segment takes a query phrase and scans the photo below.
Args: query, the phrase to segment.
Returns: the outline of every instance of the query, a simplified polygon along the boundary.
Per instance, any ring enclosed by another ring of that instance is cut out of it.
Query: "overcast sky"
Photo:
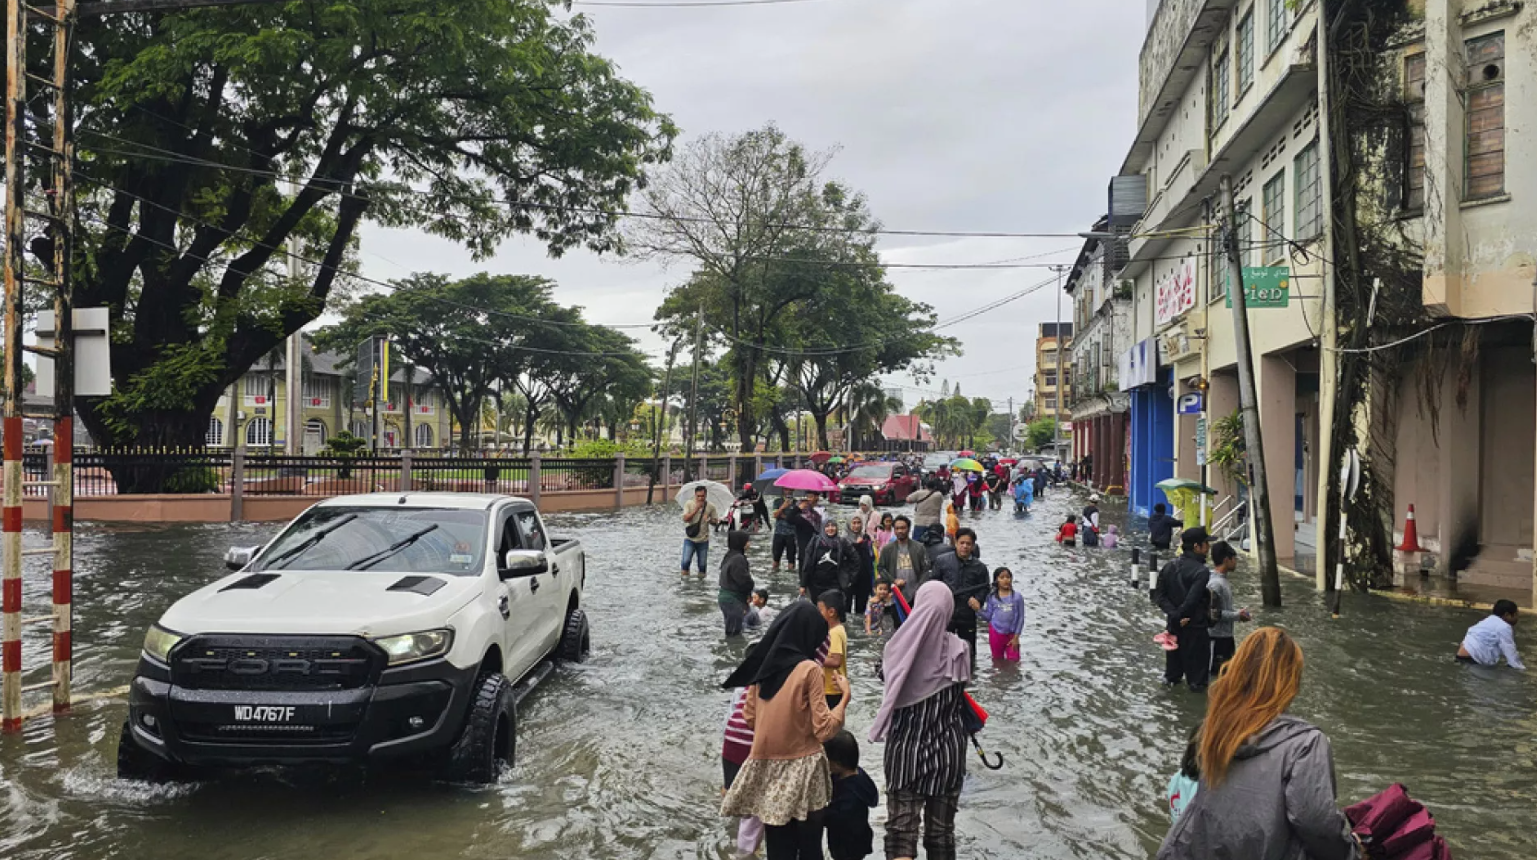
[[[680,143],[707,132],[737,133],[775,122],[791,137],[814,149],[839,148],[828,173],[867,193],[874,213],[890,229],[983,232],[1073,233],[1088,229],[1104,209],[1107,182],[1124,158],[1135,125],[1137,56],[1145,26],[1145,5],[1137,0],[808,0],[794,3],[728,8],[577,8],[595,24],[598,52],[616,62],[626,77],[647,89],[683,131]],[[589,321],[612,324],[648,322],[668,289],[687,274],[686,268],[632,263],[575,251],[556,261],[535,240],[510,239],[494,258],[477,262],[451,243],[421,234],[370,227],[363,229],[363,271],[373,278],[394,279],[416,270],[464,275],[481,271],[545,275],[558,283],[557,301],[584,306]],[[973,396],[1022,400],[1030,389],[1036,324],[1055,320],[1055,291],[1049,286],[977,320],[944,330],[964,342],[965,355],[942,363],[939,374]],[[899,292],[935,306],[942,320],[1055,277],[1046,269],[889,271]],[[1073,262],[1081,239],[923,239],[882,237],[883,260],[904,263],[987,263],[1039,255],[1029,263]],[[641,347],[660,355],[661,341],[641,331]],[[910,388],[903,394],[909,409],[923,393]],[[887,384],[913,386],[908,376],[891,376]]]

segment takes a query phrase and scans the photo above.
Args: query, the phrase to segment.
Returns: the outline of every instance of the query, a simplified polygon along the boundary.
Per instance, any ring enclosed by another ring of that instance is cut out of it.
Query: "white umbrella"
[[[735,496],[731,489],[719,482],[707,480],[699,480],[683,485],[674,500],[682,506],[694,499],[695,489],[702,486],[706,489],[708,502],[714,505],[719,515],[724,518],[729,511],[735,500]]]

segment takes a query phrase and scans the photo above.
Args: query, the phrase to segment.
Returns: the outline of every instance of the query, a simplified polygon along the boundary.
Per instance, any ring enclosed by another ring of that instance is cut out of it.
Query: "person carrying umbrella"
[[[681,559],[682,576],[688,576],[691,562],[697,559],[698,572],[702,577],[706,572],[711,527],[719,523],[719,513],[715,505],[708,501],[708,489],[703,485],[695,487],[693,499],[684,506],[682,518],[685,525],[685,533]]]
[[[949,589],[939,582],[929,582],[920,587],[910,615],[886,645],[883,657],[884,695],[869,737],[872,742],[886,742],[884,759],[888,809],[885,844],[887,858],[913,858],[917,855],[921,828],[923,847],[929,860],[952,860],[956,857],[954,823],[965,773],[967,704],[964,687],[972,675],[966,644],[948,630],[955,604]]]

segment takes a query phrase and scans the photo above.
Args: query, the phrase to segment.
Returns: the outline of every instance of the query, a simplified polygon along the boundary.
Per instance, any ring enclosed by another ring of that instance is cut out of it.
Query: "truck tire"
[[[556,654],[559,659],[566,662],[585,662],[590,652],[590,629],[585,613],[580,609],[574,608],[568,613]]]
[[[138,781],[158,784],[177,781],[183,777],[182,769],[177,766],[142,748],[133,737],[129,723],[126,719],[121,728],[116,763],[118,779]]]
[[[444,776],[452,782],[490,784],[497,781],[502,761],[511,767],[514,761],[516,720],[511,697],[511,684],[501,672],[486,672],[477,677],[473,691],[469,711],[459,737],[450,748]]]

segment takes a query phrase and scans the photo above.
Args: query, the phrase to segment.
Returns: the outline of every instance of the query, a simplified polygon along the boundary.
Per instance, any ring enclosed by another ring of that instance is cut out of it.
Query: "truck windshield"
[[[251,569],[261,571],[336,571],[353,570],[374,572],[429,573],[452,575],[473,575],[480,572],[487,539],[487,516],[484,511],[434,508],[375,508],[336,506],[315,508],[307,512],[268,547]]]
[[[867,465],[857,467],[850,472],[846,479],[853,480],[874,480],[884,481],[890,478],[893,466],[887,465]]]

